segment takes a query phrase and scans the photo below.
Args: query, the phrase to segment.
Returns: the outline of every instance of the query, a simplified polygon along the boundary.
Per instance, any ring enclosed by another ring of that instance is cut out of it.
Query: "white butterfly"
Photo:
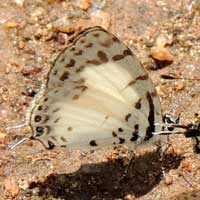
[[[58,145],[62,145],[71,147],[113,145],[124,144],[131,146],[150,140],[153,136],[153,132],[159,132],[163,128],[159,126],[155,126],[155,123],[162,123],[162,119],[160,102],[155,89],[151,80],[136,56],[121,42],[113,35],[100,27],[93,27],[83,31],[73,39],[67,48],[63,50],[57,58],[49,71],[48,78],[41,91],[32,104],[27,115],[27,123],[31,126],[33,138],[38,139],[47,147]]]

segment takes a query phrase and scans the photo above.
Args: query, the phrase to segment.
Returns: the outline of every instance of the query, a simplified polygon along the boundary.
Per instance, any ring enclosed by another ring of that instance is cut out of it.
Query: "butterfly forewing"
[[[128,145],[133,145],[152,138],[152,132],[160,131],[160,128],[155,128],[154,123],[162,123],[160,103],[154,87],[148,75],[134,54],[121,42],[117,38],[100,27],[94,27],[85,30],[75,37],[69,46],[58,56],[50,70],[44,91],[40,96],[38,102],[32,110],[30,120],[30,125],[33,131],[33,137],[37,138],[43,141],[46,145],[51,144],[66,145],[71,147],[76,146],[86,146],[115,145],[124,143]]]

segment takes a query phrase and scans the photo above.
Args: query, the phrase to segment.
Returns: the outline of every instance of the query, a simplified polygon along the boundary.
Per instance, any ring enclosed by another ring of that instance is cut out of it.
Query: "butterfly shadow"
[[[165,172],[167,172],[171,169],[175,169],[179,166],[180,162],[183,158],[178,156],[172,155],[164,155],[162,162],[160,159],[160,152],[155,152],[149,153],[141,157],[137,157],[132,159],[130,165],[126,174],[124,173],[127,168],[127,164],[125,167],[123,159],[119,159],[112,161],[105,162],[96,164],[91,164],[83,165],[79,170],[74,173],[68,174],[52,174],[48,176],[44,182],[32,182],[29,189],[33,189],[37,188],[39,191],[39,196],[47,199],[52,198],[57,198],[75,200],[86,200],[93,199],[98,200],[102,199],[107,200],[111,200],[119,198],[123,198],[126,194],[132,194],[136,197],[144,195],[154,188],[161,181],[163,177],[163,167],[165,168]]]

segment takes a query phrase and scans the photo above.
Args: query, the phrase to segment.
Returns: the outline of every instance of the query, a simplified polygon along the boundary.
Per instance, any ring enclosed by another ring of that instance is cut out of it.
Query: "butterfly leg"
[[[164,160],[165,154],[168,150],[170,146],[171,147],[173,148],[173,147],[169,140],[169,136],[168,134],[167,141],[160,141],[158,144],[158,151],[160,155],[161,168],[163,177],[165,178],[166,176],[165,170],[166,172],[164,165]]]

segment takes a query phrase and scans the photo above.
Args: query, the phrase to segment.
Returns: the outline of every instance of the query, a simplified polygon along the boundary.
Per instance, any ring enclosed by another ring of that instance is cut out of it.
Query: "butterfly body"
[[[113,35],[100,27],[94,27],[85,30],[73,39],[67,48],[63,50],[54,62],[48,74],[47,80],[42,90],[31,107],[27,120],[32,129],[33,137],[40,140],[48,147],[52,145],[62,145],[71,147],[113,145],[124,144],[131,146],[147,141],[153,137],[152,132],[161,131],[161,127],[155,127],[154,123],[162,123],[162,117],[159,99],[152,82],[137,58],[128,48]]]

